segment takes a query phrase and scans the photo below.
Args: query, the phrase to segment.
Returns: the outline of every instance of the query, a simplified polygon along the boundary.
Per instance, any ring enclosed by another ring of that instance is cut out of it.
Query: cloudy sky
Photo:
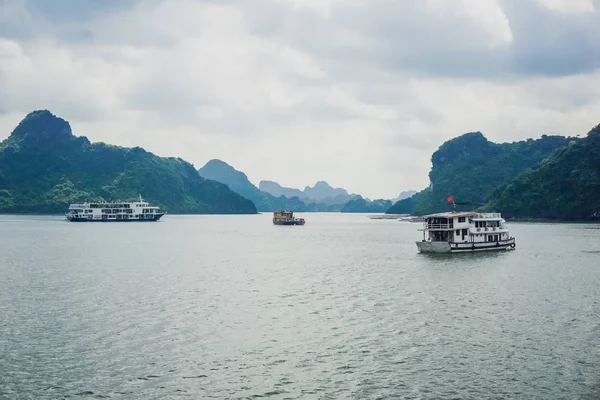
[[[554,133],[581,135],[600,122],[600,1],[586,0],[51,0],[0,0],[0,138],[4,138],[31,109],[47,109],[70,122],[76,135],[123,146],[141,146],[160,156],[180,156],[198,167],[217,157],[244,171],[255,184],[265,179],[300,188],[320,180],[371,197],[393,198],[400,191],[426,187],[431,154],[445,140],[466,132],[481,130],[492,141],[512,141]]]

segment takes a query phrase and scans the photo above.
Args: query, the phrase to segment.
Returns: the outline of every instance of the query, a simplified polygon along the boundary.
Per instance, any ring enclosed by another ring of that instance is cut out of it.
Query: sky
[[[431,155],[444,141],[467,132],[480,131],[492,142],[509,142],[548,134],[583,135],[600,122],[600,0],[53,0],[0,0],[0,139],[7,137],[21,119],[32,110],[46,109],[70,122],[75,135],[122,146],[141,146],[157,155],[181,157],[199,168],[215,157],[246,173],[253,183],[271,179],[285,186],[303,188],[320,180],[371,198],[393,198],[401,191],[427,187]]]

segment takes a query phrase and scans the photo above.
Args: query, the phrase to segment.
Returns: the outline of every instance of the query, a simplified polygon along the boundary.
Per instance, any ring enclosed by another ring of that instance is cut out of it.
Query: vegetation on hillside
[[[389,209],[392,205],[390,200],[377,199],[372,201],[367,200],[363,198],[359,198],[350,201],[345,204],[341,212],[346,213],[382,213]]]
[[[233,192],[223,184],[200,177],[192,165],[179,158],[161,158],[140,148],[125,148],[99,143],[90,143],[87,138],[73,136],[68,122],[45,110],[31,112],[0,145],[0,213],[61,213],[67,210],[69,203],[93,200],[134,200],[141,194],[147,200],[164,208],[170,213],[257,213],[253,203]]]
[[[484,208],[502,212],[505,217],[521,217],[572,220],[583,220],[600,219],[600,125],[589,132],[586,138],[578,141],[573,140],[566,146],[559,149],[549,157],[533,167],[523,172],[515,179],[501,186],[491,194],[489,204]]]
[[[488,141],[481,132],[471,132],[445,142],[432,156],[432,168],[430,174],[430,187],[408,199],[399,201],[387,213],[410,213],[414,215],[420,215],[448,210],[447,196],[452,195],[455,200],[478,203],[485,203],[494,190],[505,183],[515,178],[518,174],[542,161],[555,151],[572,141],[577,142],[576,138],[543,135],[540,139],[498,144]]]

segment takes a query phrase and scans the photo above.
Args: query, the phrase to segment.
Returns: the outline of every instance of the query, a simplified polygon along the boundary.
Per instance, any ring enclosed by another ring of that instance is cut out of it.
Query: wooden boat
[[[306,221],[302,218],[295,218],[292,211],[286,210],[274,211],[273,224],[278,225],[304,225]]]

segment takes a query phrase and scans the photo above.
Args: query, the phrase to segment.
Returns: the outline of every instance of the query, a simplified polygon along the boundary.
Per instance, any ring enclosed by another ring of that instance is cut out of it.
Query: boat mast
[[[451,204],[453,208],[453,211],[457,210],[456,209],[456,202],[455,204],[454,199],[452,195],[451,195],[447,197],[447,202]]]
[[[476,206],[481,206],[485,205],[485,203],[465,202],[455,202],[453,196],[448,196],[447,198],[448,204],[449,202],[452,206],[454,211],[456,210],[456,205],[466,205],[473,206],[474,210]]]

